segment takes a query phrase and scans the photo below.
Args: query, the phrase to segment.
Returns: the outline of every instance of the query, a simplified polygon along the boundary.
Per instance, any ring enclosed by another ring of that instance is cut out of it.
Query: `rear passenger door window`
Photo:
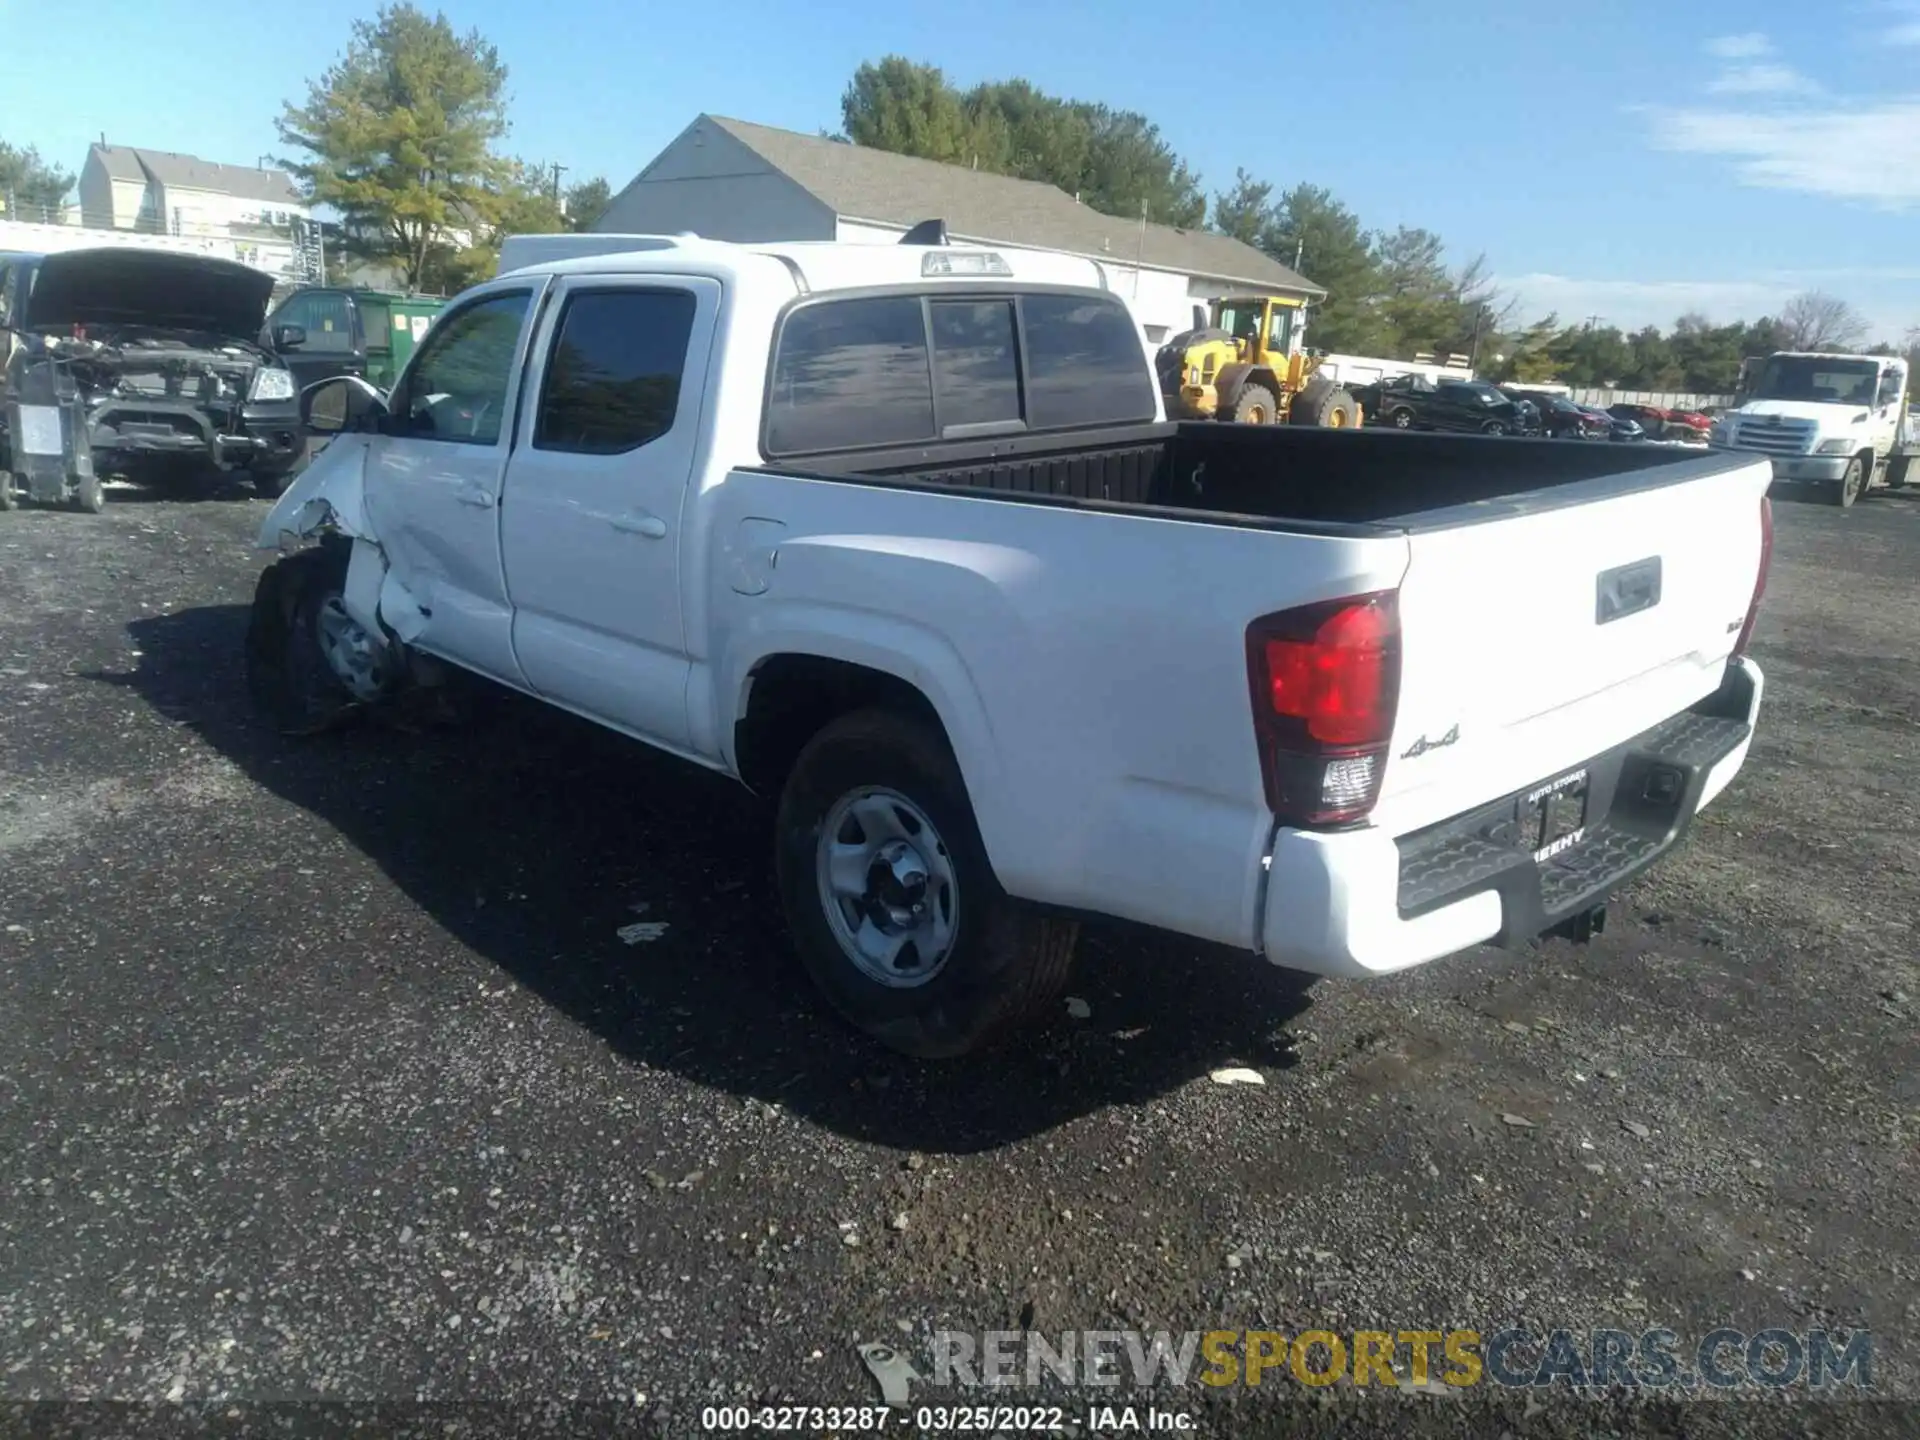
[[[924,441],[934,438],[933,392],[925,317],[920,296],[907,295],[824,302],[796,310],[782,325],[767,416],[767,449],[770,454],[796,455]]]
[[[934,389],[942,438],[1020,426],[1023,418],[1013,303],[1006,300],[935,301],[931,304]]]
[[[533,437],[534,448],[604,456],[632,451],[668,433],[674,422],[696,305],[694,294],[682,289],[578,291],[567,299],[542,384]]]

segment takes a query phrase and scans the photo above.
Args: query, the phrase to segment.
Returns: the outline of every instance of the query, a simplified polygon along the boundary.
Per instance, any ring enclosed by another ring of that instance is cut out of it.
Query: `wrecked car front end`
[[[71,500],[107,474],[142,479],[187,473],[242,473],[263,494],[278,495],[305,454],[305,436],[291,374],[257,339],[274,280],[263,272],[214,257],[109,247],[14,259],[8,269],[4,318],[10,338],[5,378],[9,465],[29,499]]]

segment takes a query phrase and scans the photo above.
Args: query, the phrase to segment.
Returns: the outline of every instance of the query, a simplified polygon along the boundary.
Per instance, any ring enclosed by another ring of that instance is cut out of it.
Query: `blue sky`
[[[1022,75],[1051,92],[1146,112],[1215,191],[1242,167],[1283,187],[1302,179],[1329,186],[1372,227],[1418,224],[1441,233],[1457,260],[1482,251],[1529,318],[1545,311],[1630,326],[1666,322],[1690,307],[1722,320],[1760,313],[1799,289],[1822,288],[1850,299],[1890,339],[1920,319],[1920,0],[1619,0],[1569,11],[1533,0],[1437,6],[1405,0],[1355,7],[1339,23],[1290,23],[1282,6],[1268,46],[1194,21],[1197,12],[1127,0],[1087,7],[1048,0],[839,0],[833,7],[759,0],[697,5],[601,0],[455,0],[445,13],[493,39],[509,67],[515,153],[569,165],[569,181],[600,172],[618,189],[701,110],[810,132],[837,125],[839,95],[856,64],[892,51],[941,65],[955,83]],[[352,9],[315,4],[210,11],[203,0],[95,0],[83,8],[87,32],[105,44],[75,50],[70,2],[0,0],[6,32],[0,139],[30,144],[75,170],[96,136],[243,164],[276,150],[274,115],[344,48]],[[1227,114],[1249,95],[1267,97],[1261,121],[1229,124]]]

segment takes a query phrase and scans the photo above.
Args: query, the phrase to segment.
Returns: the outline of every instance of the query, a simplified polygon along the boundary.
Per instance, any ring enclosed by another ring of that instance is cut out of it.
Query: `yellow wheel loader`
[[[1257,424],[1286,423],[1334,428],[1358,427],[1362,422],[1361,410],[1349,391],[1328,378],[1316,376],[1318,361],[1304,350],[1304,307],[1299,300],[1269,296],[1219,298],[1209,306],[1209,326],[1173,337],[1157,354],[1156,366],[1169,418],[1229,420]]]

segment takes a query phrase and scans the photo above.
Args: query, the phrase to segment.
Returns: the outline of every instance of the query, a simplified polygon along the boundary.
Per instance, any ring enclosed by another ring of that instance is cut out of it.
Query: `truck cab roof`
[[[1093,260],[1051,252],[971,245],[810,242],[733,243],[690,235],[571,234],[510,236],[503,242],[498,273],[604,274],[669,272],[707,274],[726,280],[783,267],[801,293],[929,283],[990,281],[1109,290],[1103,268]]]

